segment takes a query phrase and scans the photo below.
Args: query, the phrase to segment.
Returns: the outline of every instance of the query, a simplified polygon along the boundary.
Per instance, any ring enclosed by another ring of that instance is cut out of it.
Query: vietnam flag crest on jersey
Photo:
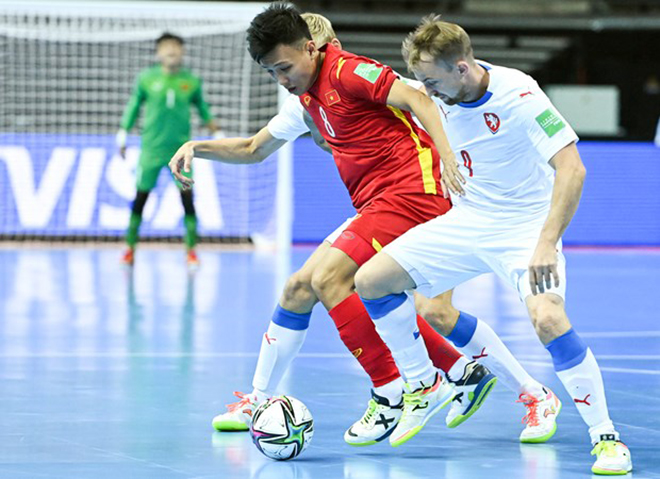
[[[326,102],[328,106],[338,103],[342,100],[341,99],[336,89],[333,89],[325,94],[325,96]]]

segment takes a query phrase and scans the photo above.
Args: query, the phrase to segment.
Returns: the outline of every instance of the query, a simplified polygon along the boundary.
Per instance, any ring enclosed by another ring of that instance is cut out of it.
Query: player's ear
[[[465,76],[469,73],[469,65],[466,63],[468,62],[460,61],[457,64],[457,68],[460,76],[464,77]]]
[[[307,41],[304,47],[304,49],[311,57],[317,50],[316,43],[312,40],[308,40],[310,41]]]

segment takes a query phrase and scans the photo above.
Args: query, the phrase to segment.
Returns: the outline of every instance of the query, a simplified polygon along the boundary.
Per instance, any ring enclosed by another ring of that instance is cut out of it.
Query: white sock
[[[573,400],[582,418],[589,427],[589,431],[592,443],[598,442],[601,434],[615,434],[614,426],[609,416],[602,377],[598,364],[590,349],[587,348],[586,354],[582,362],[568,369],[557,371],[557,375]]]
[[[374,320],[376,330],[390,350],[395,361],[408,382],[414,385],[420,382],[430,385],[434,382],[436,373],[423,340],[417,327],[415,306],[412,297],[407,296],[403,302],[393,309]],[[369,299],[364,304],[370,310]]]
[[[303,344],[308,330],[294,330],[282,327],[271,321],[267,332],[263,338],[259,356],[252,384],[255,389],[268,397],[274,395],[284,375]]]
[[[382,386],[372,388],[376,394],[385,398],[388,400],[391,406],[396,406],[401,402],[403,391],[404,382],[402,378],[400,376],[394,380]]]
[[[477,319],[477,323],[472,336],[466,344],[457,348],[470,359],[476,359],[491,370],[505,386],[518,394],[527,393],[539,398],[544,395],[541,384],[534,380],[520,364],[502,341],[488,324],[481,320]]]
[[[269,394],[264,391],[254,388],[251,394],[255,397],[255,401],[257,405],[258,405],[265,401],[271,397],[273,396],[273,394]]]
[[[456,362],[450,369],[447,373],[447,377],[452,381],[455,382],[459,380],[463,377],[466,367],[470,362],[465,356],[461,356]]]

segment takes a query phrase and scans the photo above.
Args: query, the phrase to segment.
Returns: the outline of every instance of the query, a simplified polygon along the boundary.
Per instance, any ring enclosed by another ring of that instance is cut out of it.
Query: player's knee
[[[382,297],[390,293],[383,288],[382,281],[377,276],[374,269],[371,267],[369,262],[368,262],[360,268],[356,274],[355,279],[355,284],[356,290],[361,297],[368,299],[374,299]]]
[[[458,311],[454,308],[450,302],[426,298],[417,294],[415,296],[415,302],[417,313],[423,318],[432,326],[444,336],[450,334],[454,327],[458,316]]]
[[[530,316],[535,329],[541,340],[545,342],[550,339],[556,337],[566,331],[567,327],[570,327],[564,308],[563,301],[557,295],[547,295],[529,305]]]
[[[299,271],[295,273],[288,279],[283,293],[282,302],[285,309],[297,309],[309,304],[310,303],[316,303],[316,297],[312,288],[310,277],[305,275]]]

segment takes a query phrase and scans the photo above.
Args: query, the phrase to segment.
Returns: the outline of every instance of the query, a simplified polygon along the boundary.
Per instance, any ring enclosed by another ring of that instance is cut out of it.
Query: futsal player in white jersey
[[[318,272],[320,262],[327,254],[331,245],[342,233],[352,218],[324,240],[299,271],[290,278],[264,338],[253,380],[254,389],[251,394],[235,393],[241,401],[228,405],[228,412],[214,417],[213,426],[218,430],[247,430],[250,424],[252,412],[258,404],[276,391],[286,370],[298,352],[306,336],[310,313],[297,313],[310,310],[318,300],[311,285],[312,276]],[[386,438],[398,423],[402,410],[403,381],[386,346],[376,332],[357,295],[351,294],[365,312],[362,316],[353,315],[350,320],[338,326],[340,338],[361,364],[375,385],[366,415],[350,427],[344,437],[350,445],[364,445],[373,444]],[[189,142],[180,149],[170,162],[172,173],[179,178],[183,168],[196,156],[229,163],[259,163],[287,142],[310,130],[318,145],[330,152],[310,119],[305,122],[299,98],[291,96],[285,103],[279,114],[255,135],[249,138],[231,138],[215,141]],[[455,396],[446,420],[448,427],[456,427],[472,415],[480,406],[496,380],[484,365],[459,353],[425,322],[421,320],[420,331],[431,352],[430,357],[446,376]],[[342,48],[329,21],[319,14],[302,14],[317,44],[332,43],[335,47]],[[422,304],[426,313],[438,317],[463,314],[451,305],[451,292]],[[340,282],[339,287],[347,286],[353,291],[352,273],[347,285]],[[291,316],[296,319],[295,324],[289,324]]]
[[[591,471],[597,474],[625,474],[632,470],[631,456],[609,417],[602,377],[593,354],[573,328],[565,312],[566,275],[561,237],[577,209],[586,172],[576,147],[577,136],[532,78],[517,70],[491,65],[474,59],[469,37],[461,27],[430,16],[405,40],[403,50],[409,68],[438,102],[444,127],[459,164],[444,164],[443,181],[454,194],[454,208],[444,215],[412,229],[388,245],[361,268],[356,275],[356,288],[404,375],[407,361],[419,362],[410,356],[417,340],[413,337],[415,304],[405,291],[413,289],[432,297],[483,273],[493,272],[516,289],[528,312],[539,338],[549,352],[558,375],[588,427],[596,460]],[[469,355],[486,349],[496,357],[504,345],[482,322],[460,319],[435,325]],[[561,404],[547,388],[535,387],[521,393],[520,399],[528,408],[528,420],[543,426],[544,416],[553,416]]]
[[[253,381],[254,388],[251,394],[236,393],[241,400],[229,406],[229,411],[214,418],[213,425],[217,430],[245,430],[249,425],[252,411],[260,401],[277,388],[284,374],[304,341],[306,330],[289,330],[271,322],[263,343]],[[298,97],[292,95],[286,99],[278,114],[257,134],[249,138],[233,138],[204,143],[213,144],[212,159],[234,163],[255,163],[261,161],[285,144],[310,131],[318,145],[331,152],[311,121],[303,119],[304,111]],[[497,357],[482,350],[474,354],[478,360],[496,373],[503,384],[518,394],[521,390],[531,387],[542,387],[527,373],[503,345]],[[436,298],[430,299],[417,295],[417,306],[421,314],[433,321],[439,322],[452,317],[475,318],[457,310],[451,305],[451,292]],[[341,48],[329,22],[324,17],[314,14],[303,14],[313,36],[321,43],[330,42]],[[551,415],[541,428],[529,420],[521,434],[521,442],[546,442],[556,430],[555,415]],[[367,423],[367,427],[351,428],[354,434],[346,437],[347,443],[358,444],[371,441],[376,428],[369,428]],[[454,400],[446,421],[448,425],[455,424],[467,406],[460,400]],[[310,277],[320,253],[315,253],[295,275],[299,281]],[[323,250],[337,239],[354,218],[350,218],[325,239],[319,250]],[[376,393],[381,394],[392,402],[392,396],[401,394],[400,386],[397,391],[386,392],[388,385],[384,388],[375,388]],[[299,295],[290,290],[291,282],[282,296],[289,299],[288,308]],[[421,89],[422,83],[401,78],[413,87]],[[379,405],[379,412],[389,417],[388,408]]]

